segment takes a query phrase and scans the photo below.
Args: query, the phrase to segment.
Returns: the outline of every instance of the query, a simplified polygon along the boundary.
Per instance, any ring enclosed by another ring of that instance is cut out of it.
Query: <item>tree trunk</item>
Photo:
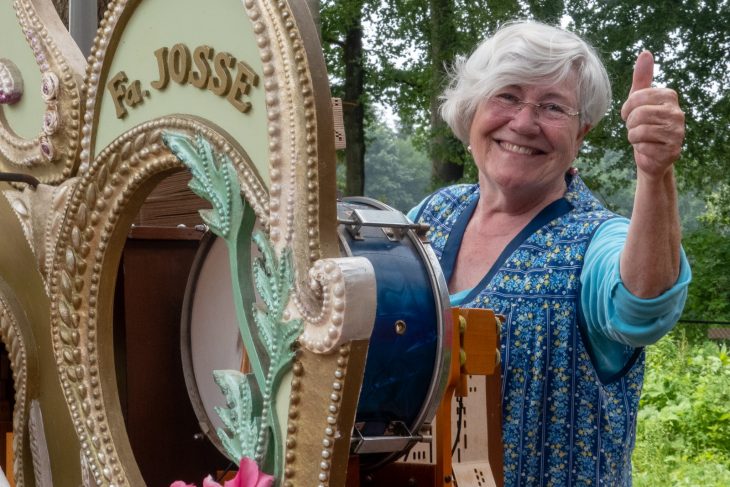
[[[454,20],[454,10],[453,0],[430,0],[431,20],[431,87],[430,103],[431,139],[432,183],[437,186],[459,180],[463,175],[464,168],[462,164],[454,161],[454,154],[450,153],[454,146],[453,141],[453,136],[439,113],[440,102],[439,97],[445,85],[446,74],[445,67],[447,63],[451,63],[454,58],[454,50],[457,45],[457,31]]]
[[[347,27],[343,52],[343,59],[345,67],[343,114],[347,144],[346,151],[346,194],[350,196],[363,195],[365,178],[364,169],[365,144],[364,129],[364,118],[365,112],[363,103],[364,87],[363,43],[362,20],[363,0],[354,0],[353,5],[353,13],[351,21]]]

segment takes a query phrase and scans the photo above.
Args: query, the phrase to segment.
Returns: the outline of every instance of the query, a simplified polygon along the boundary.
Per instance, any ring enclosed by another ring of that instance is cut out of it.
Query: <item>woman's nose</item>
[[[539,133],[540,129],[538,122],[538,115],[535,107],[529,104],[525,104],[516,112],[508,125],[517,132],[528,134],[532,134]]]

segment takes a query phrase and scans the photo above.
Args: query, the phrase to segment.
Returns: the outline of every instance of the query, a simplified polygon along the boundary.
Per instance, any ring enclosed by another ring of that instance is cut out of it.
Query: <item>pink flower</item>
[[[228,481],[222,486],[209,475],[203,481],[203,487],[272,487],[274,481],[274,477],[265,473],[260,471],[257,463],[249,458],[245,457],[241,459],[239,470],[234,478]],[[175,481],[169,487],[195,487],[195,484],[187,484],[182,481]]]
[[[208,475],[203,481],[203,487],[222,487],[218,482],[214,481],[210,475]],[[228,484],[228,482],[225,483]]]
[[[245,457],[241,459],[238,473],[233,479],[225,483],[224,487],[271,487],[274,482],[274,477],[259,470],[257,463],[249,458]]]

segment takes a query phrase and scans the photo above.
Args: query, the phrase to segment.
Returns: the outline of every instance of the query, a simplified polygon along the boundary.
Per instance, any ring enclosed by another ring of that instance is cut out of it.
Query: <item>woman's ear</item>
[[[578,139],[579,144],[582,143],[583,139],[592,128],[591,124],[586,124],[579,128]]]
[[[575,152],[573,155],[574,160],[577,157],[583,142],[584,138],[591,129],[593,127],[589,124],[585,124],[580,127],[576,139]]]

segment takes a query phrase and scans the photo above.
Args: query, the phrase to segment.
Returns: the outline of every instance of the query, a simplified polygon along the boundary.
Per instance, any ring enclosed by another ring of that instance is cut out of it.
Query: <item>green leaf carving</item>
[[[217,433],[227,451],[239,459],[243,457],[253,458],[260,427],[260,418],[254,415],[254,409],[250,384],[250,377],[238,371],[230,370],[214,371],[214,379],[226,398],[227,408],[216,407],[215,409],[226,429],[219,428]]]
[[[226,238],[234,232],[240,224],[241,217],[243,210],[243,202],[240,196],[240,188],[236,171],[228,157],[224,155],[214,156],[211,145],[200,134],[196,134],[195,140],[191,141],[187,135],[171,133],[167,132],[162,137],[164,142],[170,149],[191,171],[193,178],[188,186],[196,194],[210,202],[213,207],[211,210],[200,210],[201,216],[208,226],[218,235]]]
[[[185,134],[164,133],[163,141],[178,158],[189,168],[193,176],[189,186],[197,194],[211,203],[212,210],[201,210],[201,216],[215,234],[224,239],[228,247],[237,317],[245,348],[252,367],[252,374],[243,374],[237,371],[215,371],[215,380],[225,395],[227,405],[216,409],[226,429],[219,429],[218,434],[230,458],[237,461],[243,456],[254,457],[261,465],[273,467],[275,477],[280,478],[283,464],[283,446],[281,442],[281,428],[276,411],[275,397],[282,378],[291,365],[295,356],[294,345],[302,330],[302,321],[298,319],[285,321],[283,317],[293,288],[294,274],[291,249],[285,247],[280,256],[262,231],[252,232],[255,216],[240,196],[240,187],[235,169],[228,157],[215,155],[209,142],[198,134],[193,140]],[[251,263],[251,241],[258,247],[260,255]],[[254,292],[261,298],[261,306],[257,306]]]

